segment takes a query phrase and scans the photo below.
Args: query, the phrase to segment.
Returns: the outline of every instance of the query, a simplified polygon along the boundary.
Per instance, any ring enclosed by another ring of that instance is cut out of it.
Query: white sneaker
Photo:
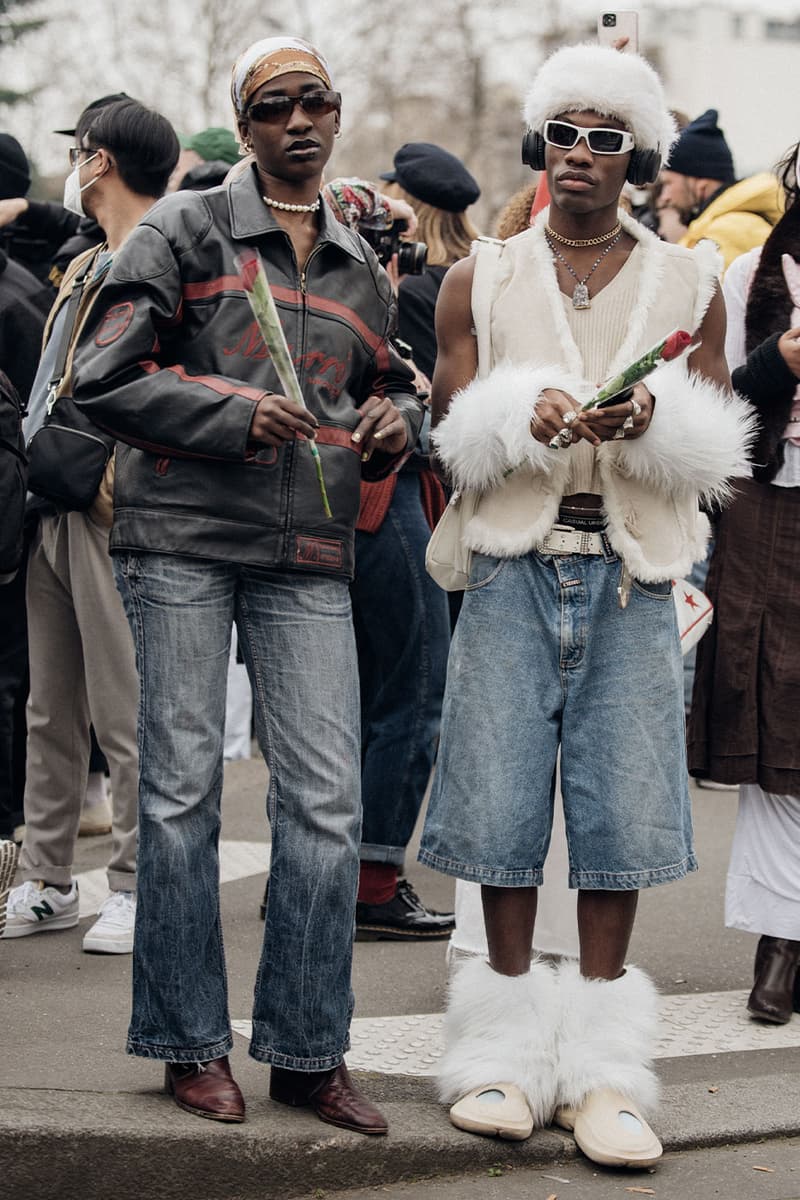
[[[135,894],[129,891],[117,891],[111,893],[101,907],[98,919],[85,935],[83,941],[83,951],[90,952],[116,954],[132,954],[136,905]]]
[[[78,885],[74,880],[69,893],[62,893],[52,886],[47,886],[41,881],[26,881],[9,892],[6,926],[1,937],[6,939],[25,936],[49,929],[61,930],[78,925],[79,911]]]
[[[7,902],[11,883],[15,874],[18,852],[18,847],[13,840],[0,840],[0,936],[2,936],[5,925]]]
[[[89,806],[84,805],[81,812],[78,835],[80,837],[88,837],[109,834],[112,830],[112,813],[110,797],[106,797],[96,804]]]

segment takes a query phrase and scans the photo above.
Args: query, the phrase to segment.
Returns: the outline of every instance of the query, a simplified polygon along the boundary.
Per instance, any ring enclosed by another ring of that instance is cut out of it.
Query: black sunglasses
[[[589,128],[579,127],[569,122],[556,120],[549,120],[545,122],[543,134],[545,142],[561,149],[572,149],[582,137],[593,154],[619,154],[633,149],[635,144],[633,135],[627,131],[604,128]]]
[[[294,97],[286,95],[274,95],[268,96],[252,104],[246,109],[245,116],[258,122],[277,123],[287,121],[295,107],[298,103],[307,115],[317,117],[341,110],[341,93],[329,90],[313,90]]]

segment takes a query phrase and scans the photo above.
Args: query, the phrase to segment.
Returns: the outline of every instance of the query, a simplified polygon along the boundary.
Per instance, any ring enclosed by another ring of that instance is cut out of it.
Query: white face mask
[[[66,178],[64,184],[63,207],[69,211],[81,217],[86,216],[81,194],[97,180],[93,179],[81,187],[80,180],[80,171],[81,167],[96,157],[98,153],[94,153],[82,163],[78,163]]]

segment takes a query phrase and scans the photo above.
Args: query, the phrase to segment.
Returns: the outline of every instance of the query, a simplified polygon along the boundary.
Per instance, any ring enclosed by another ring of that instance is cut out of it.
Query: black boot
[[[800,1011],[800,986],[798,979],[800,964],[800,941],[775,938],[764,935],[760,938],[755,957],[754,986],[749,997],[747,1006],[749,1014],[758,1019],[778,1024],[786,1024],[791,1018],[793,1010]]]

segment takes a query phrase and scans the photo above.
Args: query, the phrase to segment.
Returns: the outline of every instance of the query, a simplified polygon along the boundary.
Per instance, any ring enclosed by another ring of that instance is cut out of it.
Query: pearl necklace
[[[273,208],[283,211],[291,212],[312,213],[317,211],[320,206],[320,196],[318,195],[314,202],[309,204],[297,204],[282,202],[274,199],[266,195],[262,195],[262,198],[267,205]]]
[[[612,229],[605,234],[590,238],[584,239],[570,239],[553,230],[549,225],[545,225],[545,231],[548,238],[556,241],[565,246],[577,248],[594,246],[602,244],[610,239],[615,238],[621,231],[621,224],[618,222]]]

